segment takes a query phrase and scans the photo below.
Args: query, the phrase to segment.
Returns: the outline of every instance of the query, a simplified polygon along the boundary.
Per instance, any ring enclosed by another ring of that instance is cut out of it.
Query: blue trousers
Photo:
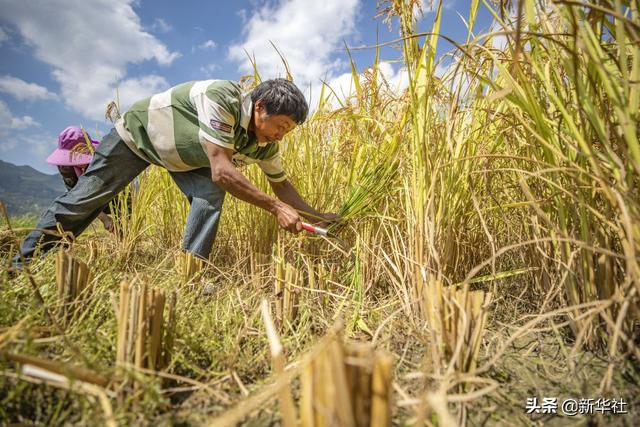
[[[20,251],[24,260],[30,260],[38,247],[45,253],[53,248],[62,239],[57,232],[57,223],[66,232],[71,232],[76,238],[86,229],[102,210],[123,188],[148,167],[149,163],[137,156],[121,139],[116,130],[112,129],[101,141],[86,172],[80,177],[76,186],[66,193],[55,199],[41,217],[35,229],[22,242]],[[210,168],[202,168],[186,172],[170,172],[171,177],[191,203],[184,233],[183,249],[205,259],[209,257],[216,235],[225,195],[225,191],[212,182]],[[12,266],[19,268],[23,264],[19,253],[12,260]]]

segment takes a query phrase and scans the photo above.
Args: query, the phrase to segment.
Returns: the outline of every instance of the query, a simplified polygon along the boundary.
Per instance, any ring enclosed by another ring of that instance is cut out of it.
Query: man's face
[[[259,143],[262,142],[272,143],[280,141],[286,134],[296,127],[296,122],[286,115],[267,115],[266,110],[261,100],[254,102],[253,122],[253,130]]]

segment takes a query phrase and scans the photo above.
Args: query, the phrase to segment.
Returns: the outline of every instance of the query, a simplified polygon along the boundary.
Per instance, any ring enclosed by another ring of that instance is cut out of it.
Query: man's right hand
[[[277,202],[275,214],[277,218],[279,225],[284,229],[292,233],[299,233],[302,229],[301,218],[296,210],[292,207],[285,203]]]

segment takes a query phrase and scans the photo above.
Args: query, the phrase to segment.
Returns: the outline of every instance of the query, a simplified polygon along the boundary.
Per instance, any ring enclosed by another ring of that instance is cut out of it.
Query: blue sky
[[[343,42],[352,47],[375,44],[377,31],[381,42],[398,38],[397,28],[389,29],[376,15],[376,0],[249,0],[239,1],[191,0],[175,1],[122,0],[0,0],[0,159],[20,165],[29,165],[47,174],[56,170],[44,160],[55,147],[58,133],[68,125],[83,125],[96,140],[112,127],[103,117],[107,102],[114,99],[118,88],[122,110],[139,99],[185,81],[211,78],[236,80],[251,69],[244,50],[254,54],[263,79],[284,75],[281,63],[269,40],[273,41],[289,62],[296,82],[313,101],[322,79],[342,88],[348,80],[349,65]],[[445,0],[441,33],[460,41],[466,39],[466,29],[458,14],[468,18],[469,0]],[[381,50],[381,59],[388,61],[383,71],[389,80],[402,87],[402,74],[399,51],[389,46]],[[353,53],[359,71],[365,69],[373,62],[374,50],[358,50]],[[489,12],[481,7],[475,31],[487,32],[491,23]],[[425,13],[418,24],[418,30],[428,31],[435,15],[425,0]],[[439,47],[439,54],[452,48],[444,40]]]

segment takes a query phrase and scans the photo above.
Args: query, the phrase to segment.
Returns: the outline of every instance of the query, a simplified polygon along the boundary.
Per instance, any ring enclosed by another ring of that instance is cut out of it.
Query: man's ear
[[[259,100],[255,101],[254,106],[255,111],[257,112],[261,112],[264,108],[263,102],[260,98]]]

